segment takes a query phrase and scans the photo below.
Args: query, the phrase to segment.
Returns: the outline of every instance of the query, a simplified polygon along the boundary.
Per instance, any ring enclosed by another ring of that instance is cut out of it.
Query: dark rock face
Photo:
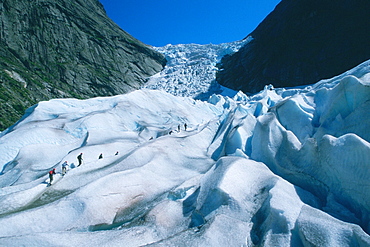
[[[4,129],[22,116],[26,108],[42,100],[65,97],[87,98],[98,96],[107,96],[125,93],[138,88],[145,82],[146,78],[160,71],[165,64],[164,56],[156,52],[146,45],[137,40],[121,29],[111,20],[107,17],[104,8],[98,0],[1,0],[0,6],[0,129]]]
[[[330,78],[354,67],[364,61],[370,59],[370,0],[340,0],[336,1],[324,0],[282,0],[276,7],[250,35],[254,39],[233,55],[224,57],[219,65],[220,70],[217,76],[218,82],[227,87],[249,93],[259,92],[266,84],[272,84],[276,87],[285,87],[303,85],[315,83],[321,79]]]

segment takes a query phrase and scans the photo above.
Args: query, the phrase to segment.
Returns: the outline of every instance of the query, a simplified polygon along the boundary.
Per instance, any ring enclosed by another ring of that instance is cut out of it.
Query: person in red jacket
[[[53,180],[53,175],[56,174],[55,169],[56,171],[55,167],[54,169],[49,171],[49,176],[50,182],[49,180],[49,185],[51,185]]]

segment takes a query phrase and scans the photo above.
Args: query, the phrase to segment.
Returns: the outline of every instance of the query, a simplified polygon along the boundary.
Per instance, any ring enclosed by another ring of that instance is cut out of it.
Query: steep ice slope
[[[369,126],[370,78],[370,61],[340,76],[305,88],[275,89],[269,86],[251,98],[238,93],[233,100],[216,94],[206,102],[171,95],[163,92],[144,89],[120,96],[85,100],[64,99],[41,102],[29,110],[20,122],[0,134],[0,186],[0,244],[6,246],[123,246],[337,246],[369,246],[370,176],[370,137],[367,130]],[[47,172],[55,166],[58,172],[52,186],[47,187]],[[71,168],[63,178],[60,174],[61,164],[67,160]],[[83,152],[84,164],[77,168],[76,156]],[[97,159],[101,152],[104,159]]]
[[[206,99],[214,93],[226,94],[230,91],[216,83],[216,73],[217,69],[216,64],[220,61],[223,56],[236,52],[241,47],[250,41],[250,39],[245,39],[245,40],[215,45],[215,44],[202,45],[194,44],[166,45],[168,46],[154,48],[159,52],[165,55],[167,63],[163,71],[151,77],[147,84],[143,87],[150,89],[162,90],[177,96],[186,96],[201,99]]]

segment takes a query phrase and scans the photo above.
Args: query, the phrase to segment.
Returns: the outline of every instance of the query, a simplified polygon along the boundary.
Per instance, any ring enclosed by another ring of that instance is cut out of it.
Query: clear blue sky
[[[104,6],[108,16],[124,30],[144,43],[155,46],[163,46],[167,44],[185,44],[190,43],[203,44],[207,44],[211,43],[216,44],[241,40],[254,30],[261,21],[273,10],[280,0],[99,0]]]

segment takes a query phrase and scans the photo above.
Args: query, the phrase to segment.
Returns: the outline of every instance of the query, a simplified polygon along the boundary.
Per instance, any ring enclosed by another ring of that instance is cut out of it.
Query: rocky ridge
[[[249,93],[254,93],[263,89],[265,85],[272,84],[276,87],[289,87],[312,84],[322,79],[327,79],[342,73],[354,67],[370,58],[370,25],[370,2],[365,0],[340,0],[335,2],[327,0],[322,1],[316,0],[282,0],[276,7],[248,37],[254,39],[240,49],[237,53],[224,57],[218,66],[220,70],[217,75],[217,81],[227,87]]]
[[[42,100],[71,97],[78,98],[86,98],[98,96],[107,96],[126,93],[142,86],[146,81],[148,77],[160,71],[165,64],[164,56],[131,36],[116,25],[112,20],[108,18],[102,4],[97,0],[77,0],[73,1],[63,0],[38,0],[34,1],[14,0],[5,0],[0,2],[0,102],[0,130],[8,127],[22,116],[26,108]]]

